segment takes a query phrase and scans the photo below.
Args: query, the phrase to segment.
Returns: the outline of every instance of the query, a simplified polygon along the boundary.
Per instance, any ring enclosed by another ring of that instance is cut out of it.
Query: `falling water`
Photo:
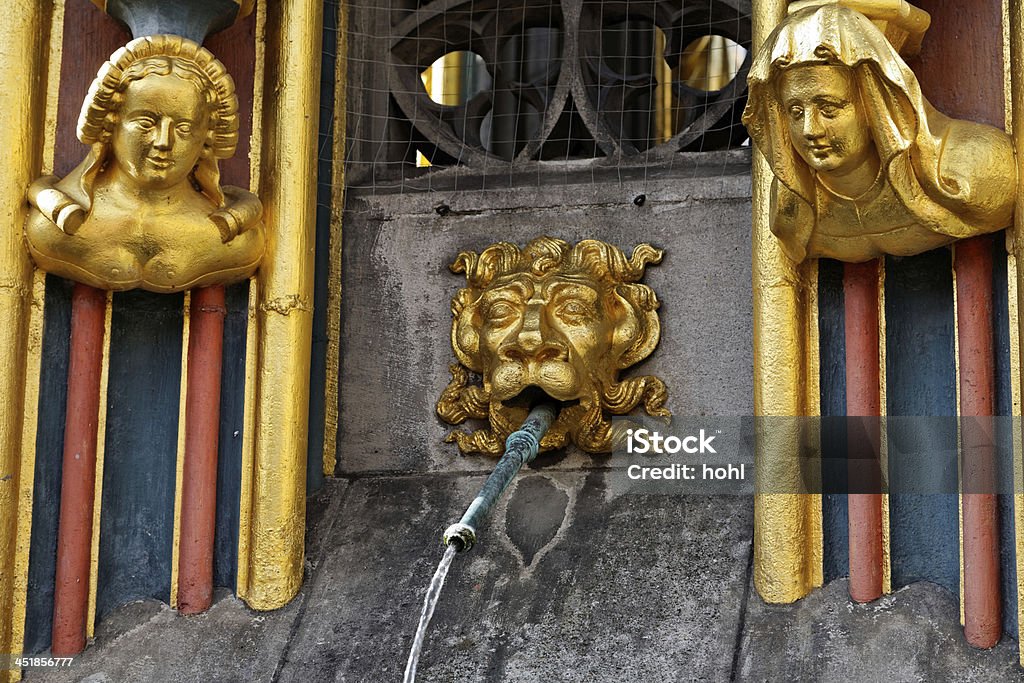
[[[453,558],[457,552],[456,544],[447,545],[445,554],[439,564],[426,594],[417,632],[412,646],[404,676],[403,683],[414,683],[416,676],[417,665],[421,652],[427,628],[432,617]]]

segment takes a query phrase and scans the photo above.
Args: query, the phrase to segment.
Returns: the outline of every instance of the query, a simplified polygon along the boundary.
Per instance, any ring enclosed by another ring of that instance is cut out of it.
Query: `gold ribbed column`
[[[813,416],[819,414],[817,320],[817,263],[811,259],[798,267],[785,256],[770,229],[769,207],[772,172],[764,156],[754,150],[752,171],[753,241],[754,403],[755,416]],[[758,484],[764,492],[755,496],[754,523],[754,585],[764,601],[776,603],[792,602],[822,583],[822,531],[820,494],[796,494],[801,481],[800,463],[808,444],[817,441],[817,433],[807,433],[798,419],[787,422],[761,420],[756,446]],[[753,15],[753,50],[757,50],[785,15],[786,0],[755,0]]]
[[[30,528],[32,462],[34,458],[34,434],[25,434],[27,373],[33,301],[33,267],[22,240],[26,206],[25,190],[41,170],[43,147],[43,127],[47,89],[47,64],[52,3],[39,0],[14,0],[5,4],[3,29],[0,33],[0,110],[6,114],[0,130],[0,146],[6,160],[0,178],[0,349],[3,355],[0,364],[0,390],[5,406],[0,412],[0,654],[22,652],[28,536]],[[18,680],[20,672],[0,670],[0,682]]]
[[[262,94],[257,105],[261,110],[258,195],[263,199],[269,249],[257,277],[256,320],[256,348],[254,433],[248,499],[247,541],[240,542],[248,557],[239,562],[248,575],[238,583],[241,595],[253,609],[267,610],[281,607],[295,595],[301,583],[303,568],[310,356],[311,350],[317,164],[317,146],[322,18],[322,3],[315,0],[293,0],[282,3],[265,3],[265,47]]]

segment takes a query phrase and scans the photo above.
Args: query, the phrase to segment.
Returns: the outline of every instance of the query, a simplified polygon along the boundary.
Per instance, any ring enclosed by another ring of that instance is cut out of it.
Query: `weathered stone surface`
[[[340,507],[344,500],[347,481],[332,481],[309,503],[307,543],[307,581],[298,596],[283,609],[267,613],[255,612],[225,589],[218,589],[213,607],[204,614],[185,617],[159,601],[149,600],[131,603],[115,610],[97,625],[96,639],[68,668],[29,670],[24,679],[31,683],[136,683],[207,683],[213,681],[257,683],[273,681],[296,624],[306,607],[308,579],[314,574],[322,558],[322,541],[341,517]]]
[[[207,613],[191,617],[183,617],[163,603],[153,600],[131,603],[111,613],[98,627],[96,641],[67,668],[30,671],[24,679],[31,683],[67,683],[86,680],[90,683],[120,683],[128,681],[203,683],[210,681],[244,681],[256,683],[271,681],[279,659],[290,635],[290,626],[301,609],[301,600],[292,603],[269,619],[249,609],[240,601],[218,588],[217,601]]]
[[[466,280],[447,269],[460,250],[480,250],[500,240],[523,244],[545,233],[572,242],[587,238],[603,239],[627,250],[644,241],[666,250],[663,264],[648,268],[645,280],[659,296],[662,333],[660,345],[649,360],[624,374],[655,374],[664,377],[669,389],[668,407],[677,415],[752,415],[752,305],[751,300],[750,177],[742,173],[748,160],[722,156],[722,167],[709,177],[696,177],[694,168],[679,168],[643,182],[623,182],[610,194],[608,184],[595,184],[589,176],[564,184],[559,177],[531,189],[491,189],[442,193],[374,195],[367,189],[349,191],[344,240],[341,425],[339,467],[342,472],[435,470],[489,471],[492,459],[462,456],[442,439],[451,428],[435,415],[435,403],[450,378],[447,367],[455,361],[450,342],[450,299]],[[591,465],[591,456],[572,451],[557,466],[569,468]],[[442,194],[452,210],[444,217],[434,210]],[[643,206],[635,206],[631,200],[641,193],[647,196]],[[531,193],[525,210],[524,192]]]
[[[622,471],[533,469],[514,482],[473,552],[456,557],[427,638],[418,681],[497,683],[719,681],[991,681],[1024,680],[1017,663],[1016,641],[1006,638],[990,652],[970,649],[960,633],[956,597],[934,584],[918,583],[869,605],[849,604],[846,580],[836,581],[792,605],[765,605],[749,584],[751,505],[749,497],[633,495],[615,480]],[[255,613],[224,591],[208,614],[186,618],[155,602],[134,603],[114,612],[99,626],[97,641],[66,670],[28,672],[26,681],[67,683],[270,681],[275,683],[372,682],[400,679],[419,617],[423,596],[441,554],[439,535],[459,515],[484,479],[476,474],[413,474],[328,482],[326,492],[311,505],[306,584],[294,602],[278,612]]]
[[[752,681],[798,680],[842,683],[858,681],[1024,681],[1024,672],[1017,663],[1017,641],[1006,636],[996,647],[988,651],[972,649],[965,641],[959,623],[959,610],[956,596],[936,584],[918,582],[870,604],[858,605],[849,600],[847,579],[834,582],[792,605],[766,605],[751,590],[738,659],[737,680]]]
[[[575,681],[600,682],[677,680],[681,677],[724,681],[730,674],[748,571],[752,514],[751,500],[737,497],[612,495],[607,477],[623,475],[601,471],[533,471],[521,476],[471,553],[456,558],[429,632],[419,670],[422,681]],[[309,590],[307,610],[291,645],[279,679],[282,683],[399,680],[421,611],[423,596],[442,552],[438,536],[459,515],[484,479],[478,476],[412,476],[358,479],[350,489],[343,519],[325,545],[330,549]],[[555,529],[524,503],[546,485],[564,495],[565,512]]]

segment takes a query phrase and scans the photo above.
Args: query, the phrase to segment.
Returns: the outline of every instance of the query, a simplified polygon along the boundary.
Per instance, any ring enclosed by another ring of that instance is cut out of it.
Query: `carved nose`
[[[525,344],[521,336],[516,342],[504,345],[499,352],[503,360],[517,361],[521,363],[530,361],[538,363],[555,360],[568,361],[568,352],[565,346],[556,342],[547,342],[531,343],[528,337]]]
[[[161,150],[169,150],[172,146],[172,142],[171,133],[172,123],[169,119],[165,119],[159,123],[158,132],[156,139],[154,142],[154,147]]]
[[[524,313],[522,325],[514,339],[500,348],[499,352],[503,359],[523,362],[530,360],[537,362],[552,360],[568,360],[568,351],[566,346],[556,339],[553,339],[545,318],[543,301],[533,299],[528,302]]]
[[[824,133],[819,116],[814,112],[809,110],[805,112],[803,122],[803,133],[804,137],[810,140],[820,138]]]

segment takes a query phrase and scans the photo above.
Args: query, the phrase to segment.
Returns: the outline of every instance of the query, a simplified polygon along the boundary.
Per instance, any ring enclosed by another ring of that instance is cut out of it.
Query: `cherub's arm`
[[[243,189],[232,186],[222,186],[225,198],[224,207],[212,213],[210,217],[220,231],[222,242],[227,243],[237,236],[258,223],[262,213],[262,203],[255,195]]]
[[[84,220],[86,215],[85,209],[66,193],[56,188],[59,178],[51,175],[42,177],[33,182],[29,188],[27,194],[28,201],[35,207],[48,219],[67,235],[74,235],[80,227]]]

